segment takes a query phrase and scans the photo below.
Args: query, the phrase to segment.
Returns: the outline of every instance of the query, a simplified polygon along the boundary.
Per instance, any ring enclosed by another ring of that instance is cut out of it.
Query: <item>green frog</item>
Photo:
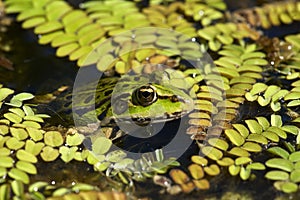
[[[142,74],[130,73],[117,77],[111,77],[101,78],[97,83],[93,82],[84,84],[81,86],[73,89],[73,93],[65,96],[63,102],[68,102],[64,104],[64,110],[72,109],[73,117],[76,125],[93,127],[92,132],[99,128],[99,126],[104,127],[119,125],[124,124],[135,124],[135,126],[146,126],[150,124],[164,122],[180,118],[189,113],[194,109],[194,98],[197,96],[190,90],[195,83],[188,78],[182,71],[169,68],[170,69],[156,70],[149,74]]]

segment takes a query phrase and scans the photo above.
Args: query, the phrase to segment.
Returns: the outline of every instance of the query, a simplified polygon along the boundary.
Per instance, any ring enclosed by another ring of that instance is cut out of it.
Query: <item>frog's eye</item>
[[[140,87],[135,90],[132,95],[132,103],[135,105],[147,106],[152,104],[153,103],[157,100],[157,96],[156,89],[155,87],[149,84]]]

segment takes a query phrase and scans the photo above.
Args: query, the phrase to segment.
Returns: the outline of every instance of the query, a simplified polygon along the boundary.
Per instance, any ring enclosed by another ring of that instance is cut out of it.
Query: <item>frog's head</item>
[[[125,121],[129,122],[132,121],[137,124],[142,125],[146,125],[150,123],[156,123],[164,121],[168,121],[180,118],[193,110],[193,99],[188,93],[188,87],[186,90],[181,87],[176,87],[176,85],[171,85],[170,82],[162,81],[159,83],[149,82],[144,78],[135,79],[135,81],[130,82],[121,82],[115,87],[117,88],[115,92],[113,92],[111,104],[112,106],[112,115],[115,120],[124,122]]]

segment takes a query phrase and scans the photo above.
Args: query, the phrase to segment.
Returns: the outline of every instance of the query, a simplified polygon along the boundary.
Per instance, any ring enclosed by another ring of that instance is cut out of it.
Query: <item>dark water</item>
[[[33,34],[32,30],[23,30],[18,23],[14,23],[4,35],[4,39],[13,41],[12,52],[6,54],[7,58],[13,61],[15,70],[11,71],[0,67],[0,82],[4,83],[7,87],[13,88],[17,91],[26,91],[37,94],[52,92],[62,85],[72,85],[78,69],[75,63],[71,62],[66,58],[57,58],[55,55],[55,50],[49,46],[39,46],[37,36]],[[275,190],[272,186],[272,182],[263,178],[264,173],[255,172],[257,178],[252,181],[243,181],[238,177],[231,177],[226,173],[211,179],[211,189],[208,191],[195,191],[190,194],[182,194],[175,196],[160,193],[161,187],[155,186],[150,179],[144,183],[137,183],[136,194],[141,197],[150,197],[153,199],[189,199],[193,200],[214,197],[220,198],[226,191],[230,191],[249,195],[255,199],[273,199],[277,196],[281,196],[285,199],[300,199],[300,194],[289,195],[285,195]],[[137,152],[151,150],[144,147],[155,147],[151,144],[157,145],[157,147],[166,145],[172,137],[167,138],[161,135],[157,135],[146,140],[141,141],[141,139],[131,138],[125,140],[119,141],[120,145],[124,147]],[[266,35],[272,37],[276,36],[281,37],[286,34],[296,33],[299,29],[299,22],[294,24],[275,27],[269,30],[265,30]],[[234,10],[238,8],[244,8],[262,4],[261,3],[250,0],[244,1],[237,1],[227,0],[230,10]],[[83,180],[88,180],[91,174],[95,175],[88,166],[77,163],[70,167],[66,167],[64,175],[69,177],[70,171],[75,172],[83,172],[75,169],[86,169],[86,176]],[[189,156],[198,151],[196,144],[191,144],[187,151],[181,156],[180,161],[185,165],[189,164]],[[55,169],[53,175],[42,177],[34,177],[38,180],[50,180],[54,179],[58,182],[63,180],[62,177],[55,177]],[[79,180],[85,175],[73,173],[70,181],[73,179]],[[56,170],[63,169],[64,163],[57,163],[53,166]],[[177,127],[171,123],[166,125],[166,128],[171,130]],[[265,160],[267,155],[257,155],[259,160]],[[92,179],[90,183],[95,183],[97,180]],[[46,169],[45,166],[39,166],[40,169]],[[71,1],[77,5],[79,1]],[[40,174],[47,174],[47,172],[43,173],[42,170]],[[99,175],[99,180],[104,181]]]

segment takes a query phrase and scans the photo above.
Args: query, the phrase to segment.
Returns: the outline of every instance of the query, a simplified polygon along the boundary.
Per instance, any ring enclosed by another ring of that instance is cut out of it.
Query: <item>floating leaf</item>
[[[66,144],[70,146],[76,146],[80,145],[83,141],[84,137],[83,139],[83,136],[77,133],[76,133],[72,135],[67,135],[66,140]]]
[[[45,144],[41,142],[36,143],[31,140],[26,140],[25,148],[25,152],[26,151],[36,156],[39,155],[39,154],[44,146],[45,146]]]
[[[53,148],[49,146],[45,146],[47,147],[44,147],[40,155],[44,161],[48,162],[53,161],[59,156],[59,152],[58,150]]]
[[[270,125],[269,121],[264,117],[256,117],[257,120],[260,125],[262,126],[263,130],[266,130]]]
[[[276,115],[274,114],[272,115],[271,116],[271,125],[277,127],[281,127],[282,125],[282,120],[280,115]]]
[[[297,162],[300,161],[300,151],[296,151],[298,152],[294,152],[289,155],[289,160],[293,162]]]
[[[239,147],[235,147],[233,148],[229,151],[227,152],[230,154],[241,157],[246,157],[250,156],[249,152]]]
[[[210,188],[210,185],[208,181],[209,180],[203,179],[199,180],[193,180],[193,182],[198,189],[202,190],[206,190]]]
[[[0,125],[0,133],[1,135],[5,135],[9,133],[9,129],[8,126],[4,125]]]
[[[0,187],[0,198],[4,200],[5,199],[10,199],[10,193],[11,193],[10,189],[9,184],[1,184]]]
[[[37,141],[39,141],[43,139],[43,134],[41,130],[35,128],[29,127],[26,128],[26,129],[28,133],[32,140],[36,142]]]
[[[104,154],[109,150],[112,144],[111,140],[108,139],[104,137],[99,137],[93,142],[92,146],[92,150],[95,154],[99,155]]]
[[[247,165],[248,170],[249,169],[256,170],[265,170],[266,169],[265,165],[264,165],[261,163],[257,162],[253,162],[253,163]]]
[[[193,155],[191,158],[191,159],[193,162],[202,166],[206,166],[208,164],[208,160],[207,159],[197,155]]]
[[[253,133],[249,135],[246,140],[249,141],[255,142],[263,144],[268,144],[268,140],[261,134],[260,134]]]
[[[233,127],[245,138],[249,135],[249,131],[244,125],[240,124],[232,124]]]
[[[222,159],[218,160],[217,159],[217,164],[221,166],[229,166],[234,164],[234,160],[232,158],[228,157],[223,157]]]
[[[286,193],[290,193],[297,192],[298,188],[298,185],[294,183],[290,182],[286,182],[281,185],[281,190]]]
[[[16,196],[22,196],[24,193],[24,186],[22,182],[20,181],[15,180],[11,182],[11,186],[13,191]]]
[[[19,116],[13,113],[8,112],[10,113],[5,113],[3,116],[7,119],[14,123],[20,123],[22,120],[23,119]]]
[[[0,167],[8,168],[13,167],[14,161],[11,157],[7,156],[0,156]]]
[[[18,108],[10,108],[9,111],[16,114],[22,118],[26,115],[25,114],[22,109]]]
[[[26,184],[30,183],[29,182],[29,176],[24,172],[16,168],[12,168],[8,173],[8,175],[12,178],[16,180],[18,180]]]
[[[182,170],[176,169],[172,169],[170,172],[170,176],[171,176],[175,183],[180,184],[180,185],[186,183],[190,180],[186,173],[185,174]]]
[[[202,148],[201,149],[202,153],[208,157],[213,160],[218,160],[222,158],[223,157],[223,153],[219,150],[213,147],[205,146]]]
[[[14,137],[19,140],[25,140],[28,136],[28,134],[24,129],[20,128],[16,128],[10,127],[10,131],[13,137]]]
[[[60,132],[56,131],[49,131],[44,134],[44,140],[45,144],[53,147],[57,147],[62,145],[63,143],[63,138]]]
[[[262,126],[259,124],[258,123],[256,120],[245,120],[246,124],[247,124],[249,129],[251,133],[261,133],[262,131]]]
[[[72,147],[70,148],[63,146],[59,148],[59,152],[61,155],[61,159],[66,163],[70,162],[74,157],[76,152],[78,149],[78,147]]]
[[[35,157],[33,154],[32,154],[22,149],[20,150],[18,150],[16,154],[17,158],[22,161],[33,163],[36,163],[37,161],[36,155]]]
[[[23,121],[22,124],[26,126],[24,127],[30,127],[38,129],[42,128],[41,127],[41,125],[39,123],[32,121]]]
[[[228,129],[224,131],[226,132],[225,133],[226,135],[234,145],[239,146],[241,146],[245,141],[244,137],[241,136],[238,132],[233,129]]]
[[[24,141],[20,141],[17,139],[13,137],[8,139],[7,138],[6,144],[8,148],[12,150],[16,150],[22,148],[25,144],[25,142]]]
[[[280,137],[284,139],[288,138],[287,137],[287,135],[281,128],[274,126],[270,127],[267,129],[267,132],[271,132],[275,133]]]
[[[25,120],[33,121],[43,123],[44,121],[41,117],[34,115],[28,115],[30,116],[25,116],[24,119]]]
[[[4,100],[5,98],[14,93],[14,90],[12,90],[8,88],[0,88],[0,102]]]
[[[263,132],[262,135],[268,139],[273,142],[279,142],[279,138],[278,135],[273,132],[267,131]]]
[[[290,175],[286,172],[277,170],[272,170],[274,171],[270,171],[265,174],[265,176],[267,179],[274,180],[288,180],[289,176]]]
[[[215,176],[219,174],[220,173],[220,169],[218,165],[214,164],[207,166],[203,168],[205,172],[206,173],[211,176]]]
[[[200,179],[204,177],[204,172],[202,167],[196,164],[190,164],[188,168],[190,172],[192,177],[197,180],[198,179]]]
[[[49,33],[55,31],[57,31],[63,28],[63,26],[60,22],[56,21],[49,21],[47,22],[46,22],[38,26],[34,29],[35,34],[44,34]]]
[[[239,174],[241,167],[240,166],[232,165],[231,166],[230,165],[228,169],[230,174],[230,175],[235,176]]]
[[[9,149],[4,147],[5,148],[0,148],[0,156],[9,156],[11,152],[10,151]]]
[[[106,161],[102,162],[97,162],[94,166],[95,169],[99,171],[104,171],[112,164],[110,162]]]
[[[269,159],[266,163],[265,162],[266,166],[279,169],[286,170],[284,171],[290,172],[292,171],[294,167],[292,162],[288,160],[286,160],[282,158],[271,158],[273,159]]]
[[[32,163],[23,161],[19,161],[16,163],[16,167],[21,170],[27,173],[32,174],[37,174],[37,170],[35,166]]]
[[[235,160],[235,165],[244,165],[249,163],[252,162],[252,159],[248,157],[240,157]]]
[[[240,176],[242,180],[246,180],[249,179],[249,178],[251,174],[251,169],[247,168],[241,167],[240,172]]]
[[[34,95],[33,95],[29,93],[19,93],[21,94],[16,94],[18,95],[13,96],[12,100],[22,101],[29,100],[34,98]]]
[[[210,145],[220,149],[221,150],[225,151],[227,150],[229,146],[227,142],[221,139],[217,138],[210,138],[208,141],[208,142]]]

